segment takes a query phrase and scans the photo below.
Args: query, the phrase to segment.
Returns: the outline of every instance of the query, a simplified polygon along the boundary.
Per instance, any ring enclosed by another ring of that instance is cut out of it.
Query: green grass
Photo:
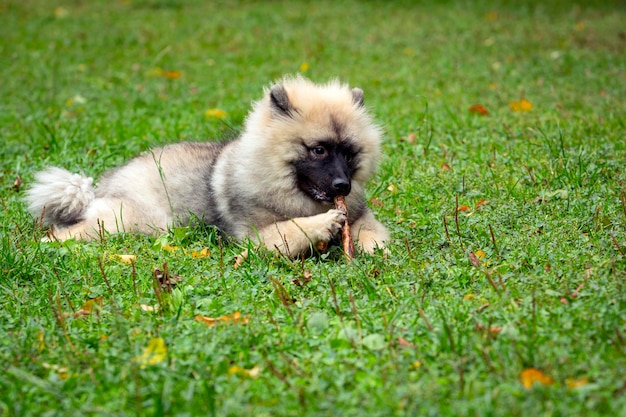
[[[210,2],[171,0],[60,2],[8,0],[0,3],[0,345],[0,415],[248,415],[565,416],[626,415],[626,69],[625,10],[621,2],[475,2]],[[241,267],[232,266],[243,245],[223,242],[212,230],[178,229],[159,239],[133,235],[111,236],[97,242],[39,243],[43,232],[27,214],[21,198],[37,170],[55,164],[96,176],[151,146],[180,140],[216,138],[241,125],[251,101],[260,97],[262,87],[286,73],[295,73],[307,62],[305,75],[319,82],[335,76],[365,90],[366,101],[386,130],[382,166],[368,189],[374,211],[394,234],[389,257],[363,256],[348,264],[335,251],[329,257],[292,262],[265,251],[254,251]],[[169,294],[154,289],[153,270],[164,265],[184,280]],[[137,359],[153,339],[163,338],[168,353],[149,366]],[[518,376],[525,369],[538,368],[555,382],[525,389]],[[223,323],[211,328],[193,318],[231,316],[237,311],[248,318],[248,323]],[[84,317],[73,316],[88,300],[101,296],[102,306]],[[530,112],[513,112],[508,104],[524,97],[534,105]],[[213,107],[229,113],[225,123],[204,116]],[[483,104],[491,114],[481,117],[467,111],[472,104]],[[135,267],[116,260],[117,253],[137,255]],[[160,76],[158,69],[181,72],[177,80]],[[210,256],[196,259],[189,253],[207,247]],[[160,248],[165,241],[180,248],[176,253]],[[568,387],[568,380],[587,381],[577,388]],[[479,265],[469,256],[484,253]],[[153,312],[142,310],[141,304],[159,308]]]

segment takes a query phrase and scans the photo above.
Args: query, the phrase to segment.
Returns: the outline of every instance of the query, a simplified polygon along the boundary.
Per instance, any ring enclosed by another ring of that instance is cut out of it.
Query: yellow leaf
[[[181,77],[181,73],[179,71],[169,70],[167,71],[163,71],[163,74],[162,72],[163,77],[170,79],[177,79]]]
[[[582,387],[588,384],[589,382],[588,378],[584,377],[576,379],[577,378],[567,378],[566,381],[567,387],[572,390],[575,389]]]
[[[246,369],[236,365],[232,365],[228,370],[228,374],[230,375],[239,374],[243,376],[252,378],[256,378],[259,376],[260,372],[260,367],[257,365],[250,369]]]
[[[116,255],[111,255],[110,258],[118,261],[123,263],[130,264],[134,263],[136,261],[137,257],[136,255],[128,254],[114,254]]]
[[[513,101],[509,103],[509,107],[515,112],[527,112],[531,110],[532,110],[533,106],[531,102],[525,99],[522,99],[517,101]]]
[[[469,293],[467,294],[463,297],[464,302],[465,301],[470,301],[474,299],[476,295]]]
[[[210,327],[214,326],[221,322],[224,323],[232,323],[247,324],[249,321],[249,316],[242,316],[240,312],[237,311],[231,315],[224,315],[220,317],[216,318],[208,317],[201,315],[196,315],[195,320],[201,323],[203,323]]]
[[[164,244],[162,247],[162,249],[172,253],[175,253],[179,248],[180,247],[170,245],[168,244]]]
[[[301,72],[306,72],[309,68],[310,66],[308,62],[304,62],[300,65],[299,70]]]
[[[85,316],[89,315],[93,312],[95,305],[102,306],[103,297],[100,296],[89,300],[85,302],[81,308],[77,311],[75,312],[75,316]]]
[[[193,251],[191,252],[191,256],[194,258],[202,258],[210,256],[210,250],[209,252],[208,248],[203,248],[202,250],[198,251]]]
[[[529,389],[536,383],[546,386],[552,385],[554,382],[553,378],[547,375],[540,370],[533,368],[527,368],[522,371],[519,376],[520,381],[525,388]]]
[[[167,348],[163,339],[163,338],[158,337],[150,340],[150,341],[147,347],[145,347],[142,354],[134,358],[135,362],[139,363],[142,369],[149,365],[153,365],[162,362],[166,359],[167,355]]]
[[[484,251],[480,250],[478,250],[475,252],[475,256],[480,260],[481,260],[485,258],[485,254]]]
[[[412,363],[412,365],[414,368],[418,368],[422,366],[422,362],[418,360]]]
[[[213,109],[209,109],[205,112],[205,116],[209,118],[220,119],[224,118],[228,115],[225,111],[218,108],[211,108]]]
[[[45,349],[45,345],[44,332],[41,330],[40,330],[37,335],[38,345],[38,347],[37,345],[39,351],[43,351]]]

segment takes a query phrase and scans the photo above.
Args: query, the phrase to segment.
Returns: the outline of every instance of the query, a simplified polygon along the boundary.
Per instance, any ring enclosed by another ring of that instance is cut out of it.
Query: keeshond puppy
[[[364,198],[364,187],[374,170],[380,154],[381,130],[364,107],[363,91],[334,81],[320,85],[299,76],[286,77],[265,91],[262,99],[254,104],[244,123],[243,132],[236,140],[221,142],[184,142],[153,149],[104,174],[95,188],[91,178],[53,167],[36,174],[36,183],[25,193],[29,211],[50,227],[51,239],[91,239],[103,232],[135,232],[158,235],[172,226],[187,225],[193,219],[215,226],[227,235],[240,239],[247,238],[292,257],[311,253],[319,243],[334,240],[346,220],[351,224],[352,238],[363,251],[371,253],[378,247],[383,248],[389,237],[387,229],[375,219]],[[346,197],[349,219],[333,206],[333,199],[340,195]]]

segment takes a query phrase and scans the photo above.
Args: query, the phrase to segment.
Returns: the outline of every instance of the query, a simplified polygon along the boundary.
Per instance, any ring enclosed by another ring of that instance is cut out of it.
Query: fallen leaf
[[[134,263],[136,261],[137,257],[136,255],[128,254],[115,254],[110,256],[111,259],[116,260],[123,263],[130,264]]]
[[[162,244],[162,249],[167,251],[173,253],[177,252],[179,249],[179,247],[170,245],[168,244],[164,244],[163,246]]]
[[[38,343],[37,347],[39,351],[43,351],[45,348],[45,338],[44,333],[41,329],[37,334],[37,339]]]
[[[414,368],[418,368],[422,366],[422,362],[418,360],[417,360],[413,362],[412,365]]]
[[[442,170],[446,171],[450,171],[451,169],[449,165],[445,163],[442,163],[441,168]]]
[[[160,284],[161,288],[169,292],[175,286],[183,281],[183,278],[170,272],[166,262],[163,265],[163,272],[156,267],[153,271],[153,276],[156,283]]]
[[[553,378],[550,377],[540,370],[533,368],[527,368],[522,371],[519,376],[520,381],[525,388],[529,389],[536,383],[546,386],[552,385],[554,382]]]
[[[469,293],[467,294],[463,297],[464,302],[465,301],[470,301],[474,299],[475,297],[475,295],[471,293]]]
[[[509,103],[509,107],[515,112],[527,112],[531,110],[532,110],[533,106],[531,102],[525,99],[522,99],[517,101],[513,101]]]
[[[478,250],[475,252],[475,256],[480,260],[484,259],[486,255],[484,251],[480,250]]]
[[[468,211],[471,209],[468,206],[464,205],[457,207],[457,211]]]
[[[96,306],[101,307],[103,303],[103,298],[101,295],[100,297],[96,297],[89,300],[85,302],[81,308],[77,311],[75,313],[75,317],[82,316],[86,316],[91,314],[94,310]]]
[[[191,254],[192,258],[202,258],[210,256],[210,250],[209,252],[208,248],[204,248],[199,251],[192,251]]]
[[[410,348],[414,348],[415,346],[414,344],[399,336],[398,339],[398,345],[404,347]]]
[[[209,109],[205,112],[205,116],[209,118],[218,119],[226,118],[227,114],[225,111],[218,108],[211,108],[213,109]]]
[[[312,275],[311,271],[308,269],[303,272],[302,276],[299,277],[293,280],[292,279],[292,284],[296,285],[297,286],[304,286],[309,283],[312,279]]]
[[[167,71],[163,71],[162,76],[169,79],[177,79],[181,77],[181,73],[179,71],[169,70],[165,70]]]
[[[413,133],[409,133],[406,138],[406,141],[411,144],[415,144],[416,142],[416,134],[412,132]]]
[[[487,200],[483,199],[481,200],[479,200],[475,205],[475,210],[479,208],[481,206],[487,204]]]
[[[15,180],[14,179],[13,187],[16,192],[19,192],[21,186],[23,182],[21,176],[19,175],[18,174]]]
[[[220,323],[224,323],[247,324],[249,321],[249,316],[242,316],[240,312],[237,311],[231,315],[224,315],[220,317],[214,318],[201,315],[196,315],[195,320],[208,326],[211,327],[215,326]]]
[[[495,336],[499,334],[503,329],[503,327],[501,326],[492,326],[489,328],[489,332],[490,332],[492,336]]]
[[[141,311],[142,310],[147,312],[151,312],[158,311],[158,307],[156,307],[144,304],[140,304]]]
[[[167,348],[163,338],[158,337],[150,340],[147,347],[144,348],[142,354],[134,358],[134,361],[140,364],[140,368],[144,368],[149,365],[153,365],[162,362],[166,359],[167,355]]]
[[[476,255],[475,256],[474,252],[470,251],[469,254],[470,261],[472,265],[478,268],[480,267],[480,262]]]
[[[299,70],[299,71],[303,73],[307,71],[310,67],[309,63],[308,62],[304,62],[300,65]]]
[[[469,107],[469,111],[471,114],[475,114],[483,116],[485,116],[489,115],[489,112],[486,107],[480,104],[475,104]]]
[[[259,375],[261,370],[259,366],[257,365],[249,369],[246,369],[236,365],[232,365],[228,370],[228,374],[231,375],[238,374],[247,377],[253,378],[257,378]]]
[[[235,261],[233,267],[235,269],[236,269],[242,265],[247,260],[249,256],[249,253],[247,249],[235,256]]]
[[[580,378],[567,378],[566,380],[566,384],[568,388],[572,390],[575,389],[582,387],[588,384],[589,384],[589,382],[588,378],[584,377]]]

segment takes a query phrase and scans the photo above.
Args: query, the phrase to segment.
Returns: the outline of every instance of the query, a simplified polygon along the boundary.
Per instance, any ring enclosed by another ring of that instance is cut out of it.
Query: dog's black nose
[[[335,178],[332,183],[333,189],[336,191],[337,195],[347,196],[350,192],[351,188],[351,186],[350,182],[343,178]]]

